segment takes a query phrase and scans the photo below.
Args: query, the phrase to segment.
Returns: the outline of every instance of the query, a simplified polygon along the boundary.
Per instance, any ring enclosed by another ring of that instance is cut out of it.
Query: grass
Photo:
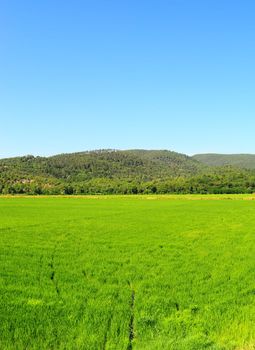
[[[255,349],[255,233],[254,229],[255,205],[253,196],[152,196],[80,197],[0,198],[0,349],[78,349],[155,350],[159,349],[182,350],[247,350]]]

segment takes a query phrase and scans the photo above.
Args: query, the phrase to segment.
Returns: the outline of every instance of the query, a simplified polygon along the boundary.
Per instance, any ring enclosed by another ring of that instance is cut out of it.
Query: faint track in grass
[[[55,267],[54,263],[56,250],[57,244],[55,244],[52,255],[51,256],[51,263],[50,261],[49,265],[51,269],[51,271],[50,278],[55,288],[55,290],[58,296],[59,296],[60,292],[55,276]]]
[[[107,343],[108,339],[108,333],[111,327],[112,315],[110,315],[110,316],[107,323],[107,327],[105,333],[103,342],[102,346],[102,350],[105,350],[106,348]]]
[[[131,290],[130,310],[131,316],[130,314],[129,327],[129,341],[128,345],[127,350],[132,350],[133,348],[133,341],[135,337],[134,326],[134,315],[135,297],[135,291],[133,288],[131,283],[129,281],[128,283]]]
[[[70,232],[66,232],[63,236],[59,236],[54,245],[53,251],[51,256],[51,260],[49,264],[51,271],[50,278],[55,288],[57,295],[60,296],[60,289],[58,283],[56,279],[56,276],[55,259],[57,247],[59,251],[60,250],[61,244],[63,241],[67,241],[67,239],[71,237]],[[70,221],[72,220],[67,220]]]
[[[38,281],[39,285],[41,285],[41,279],[42,271],[43,259],[43,255],[40,255],[39,262],[39,266]]]

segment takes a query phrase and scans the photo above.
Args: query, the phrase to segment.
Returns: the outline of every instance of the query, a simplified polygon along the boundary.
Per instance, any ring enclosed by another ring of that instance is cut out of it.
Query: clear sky
[[[103,148],[127,149],[131,148],[168,149],[189,154],[208,152],[235,153],[255,153],[255,0],[45,0],[1,0],[0,5],[0,157],[28,154],[44,155]]]

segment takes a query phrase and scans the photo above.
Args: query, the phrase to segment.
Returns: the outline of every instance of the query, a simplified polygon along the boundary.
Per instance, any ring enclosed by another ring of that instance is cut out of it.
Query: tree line
[[[79,182],[57,181],[47,181],[43,178],[36,178],[30,181],[4,181],[0,180],[0,194],[13,194],[52,195],[63,194],[67,195],[82,194],[172,194],[212,194],[251,193],[255,192],[255,175],[234,175],[229,173],[220,175],[216,174],[204,174],[199,176],[171,178],[165,180],[157,179],[150,181],[144,181],[125,179],[118,179],[98,178],[87,181]]]

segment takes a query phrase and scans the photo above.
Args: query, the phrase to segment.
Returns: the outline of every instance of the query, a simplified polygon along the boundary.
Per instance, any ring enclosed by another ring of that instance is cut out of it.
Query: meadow
[[[152,350],[166,349],[175,350],[255,350],[255,203],[250,195],[202,196],[153,196],[40,197],[0,197],[0,349],[21,349]]]

